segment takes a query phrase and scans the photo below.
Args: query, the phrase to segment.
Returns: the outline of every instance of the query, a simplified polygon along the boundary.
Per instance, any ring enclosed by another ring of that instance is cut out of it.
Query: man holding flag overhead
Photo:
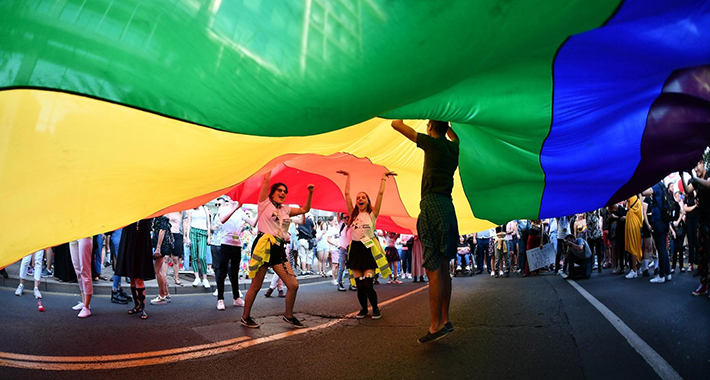
[[[421,191],[420,212],[417,223],[417,230],[422,244],[424,261],[423,265],[426,270],[430,285],[429,292],[431,315],[431,323],[428,333],[419,339],[419,343],[427,343],[443,338],[455,329],[448,318],[451,293],[451,280],[448,269],[449,262],[456,256],[458,239],[458,225],[451,195],[454,181],[453,176],[458,166],[459,152],[459,139],[447,122],[430,120],[427,126],[427,134],[418,133],[401,120],[393,120],[392,127],[415,143],[425,152]]]

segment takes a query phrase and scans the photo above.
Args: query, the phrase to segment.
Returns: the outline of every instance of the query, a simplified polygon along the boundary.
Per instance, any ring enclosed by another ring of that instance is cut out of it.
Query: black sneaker
[[[453,332],[454,330],[454,325],[450,322],[448,322],[443,326],[448,329],[449,333]]]
[[[347,289],[343,286],[342,282],[341,284],[338,284],[338,291],[347,291]]]
[[[357,319],[361,319],[365,318],[368,314],[367,310],[364,310],[364,309],[360,311],[356,316]]]
[[[261,326],[253,320],[253,318],[249,317],[246,318],[242,317],[240,322],[241,322],[242,325],[249,328],[258,328]]]
[[[357,287],[352,285],[349,285],[349,290],[353,291],[357,291]]]
[[[131,302],[133,300],[131,296],[127,295],[124,291],[123,288],[119,288],[117,291],[119,294],[129,302]]]
[[[268,298],[269,297],[271,296],[274,290],[275,289],[269,288],[265,291],[264,296]]]
[[[296,328],[302,328],[307,327],[304,325],[294,316],[290,318],[283,316],[283,320],[287,323],[291,325]]]
[[[426,343],[433,342],[442,338],[449,334],[449,329],[445,326],[438,331],[434,333],[433,334],[429,332],[424,336],[418,339],[418,342],[423,344]]]
[[[128,303],[128,300],[124,297],[118,291],[114,290],[112,290],[111,301],[112,303],[123,304],[125,304],[124,305]]]
[[[382,317],[381,313],[379,309],[374,309],[373,307],[373,313],[371,318],[374,320],[379,319]]]

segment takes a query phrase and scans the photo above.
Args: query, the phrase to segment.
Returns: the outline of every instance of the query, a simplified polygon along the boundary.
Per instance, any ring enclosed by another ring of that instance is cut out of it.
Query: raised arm
[[[458,141],[458,137],[451,127],[449,127],[447,131],[447,135],[450,140],[454,142],[456,142]]]
[[[646,196],[652,196],[654,193],[653,188],[649,188],[644,191],[643,191],[641,195]]]
[[[263,179],[260,191],[258,200],[259,204],[268,198],[269,186],[270,179],[271,175],[271,171],[270,171],[264,175],[264,179]]]
[[[378,217],[379,215],[382,203],[383,196],[385,189],[386,185],[387,177],[392,176],[396,176],[397,174],[393,172],[388,172],[383,175],[381,182],[381,184],[375,204],[373,209],[373,213],[375,217]]]
[[[293,208],[293,206],[290,210],[289,216],[296,216],[302,214],[304,214],[311,210],[311,206],[312,198],[315,186],[313,184],[309,184],[308,187],[309,195],[308,193],[307,199],[305,205],[299,208]]]
[[[391,124],[394,129],[403,135],[410,140],[415,143],[417,142],[417,132],[412,128],[406,125],[400,118],[399,120],[393,120]]]
[[[223,207],[218,210],[219,219],[222,224],[226,223],[231,217],[238,208],[238,202],[228,202],[228,203],[230,207]]]
[[[344,196],[349,216],[350,215],[352,215],[354,207],[352,201],[352,199],[350,195],[350,175],[347,171],[339,170],[335,173],[341,174],[346,176],[346,181],[344,191]]]

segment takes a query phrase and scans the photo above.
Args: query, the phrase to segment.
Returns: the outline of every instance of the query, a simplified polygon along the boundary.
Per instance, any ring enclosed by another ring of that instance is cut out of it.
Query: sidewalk
[[[173,271],[169,268],[168,281],[170,294],[196,294],[201,293],[210,294],[216,290],[216,278],[212,275],[207,275],[211,286],[209,290],[201,285],[193,288],[192,283],[195,278],[192,271],[180,271],[179,276],[183,286],[176,286],[174,282]],[[73,294],[79,294],[79,289],[76,282],[63,282],[54,277],[43,277],[39,289],[43,292],[49,292]],[[103,280],[93,281],[94,294],[111,294],[113,271],[111,267],[102,268],[102,274],[108,281]],[[0,286],[15,289],[19,283],[20,261],[5,267],[9,275],[7,279],[0,276]],[[331,281],[331,277],[322,277],[317,275],[297,276],[299,284]],[[144,282],[150,294],[157,293],[158,284],[156,279]],[[239,290],[245,292],[251,285],[251,279],[239,279]],[[268,273],[261,288],[268,288],[274,275]],[[24,285],[31,290],[33,286],[34,277],[28,275]],[[225,281],[225,292],[229,292],[233,289],[228,277]],[[121,286],[128,287],[128,285],[123,277]]]

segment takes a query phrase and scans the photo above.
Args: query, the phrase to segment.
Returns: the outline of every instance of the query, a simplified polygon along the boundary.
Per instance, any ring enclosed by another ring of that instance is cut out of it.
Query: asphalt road
[[[264,325],[259,330],[246,329],[237,323],[242,310],[229,305],[226,311],[216,311],[216,297],[203,294],[174,296],[171,305],[147,307],[148,321],[126,314],[127,307],[110,303],[108,296],[97,296],[92,303],[92,317],[81,321],[71,309],[79,295],[44,293],[45,313],[40,313],[30,293],[18,298],[10,288],[0,288],[2,332],[0,339],[0,379],[77,379],[81,378],[130,379],[137,376],[172,379],[232,378],[237,379],[309,379],[372,378],[401,379],[442,378],[609,379],[660,378],[649,363],[589,301],[568,282],[557,276],[495,278],[480,276],[455,278],[451,318],[456,330],[443,340],[424,346],[415,341],[428,327],[428,302],[426,286],[408,281],[400,285],[377,285],[384,318],[357,320],[347,316],[358,310],[355,292],[337,292],[331,284],[321,283],[302,285],[296,303],[296,315],[313,330],[293,330],[280,319],[284,305],[283,298],[258,296],[252,315]],[[578,283],[622,321],[683,379],[710,379],[710,298],[690,296],[698,281],[687,274],[677,275],[670,284],[650,284],[646,279],[628,280],[606,273]]]

